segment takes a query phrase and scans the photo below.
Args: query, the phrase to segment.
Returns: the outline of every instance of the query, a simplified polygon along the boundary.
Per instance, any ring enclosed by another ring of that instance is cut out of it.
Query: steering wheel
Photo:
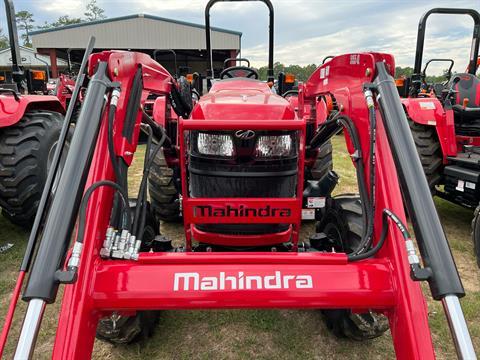
[[[258,73],[255,69],[243,66],[234,66],[223,70],[220,74],[220,79],[233,78],[241,77],[248,78],[256,79],[260,78]]]

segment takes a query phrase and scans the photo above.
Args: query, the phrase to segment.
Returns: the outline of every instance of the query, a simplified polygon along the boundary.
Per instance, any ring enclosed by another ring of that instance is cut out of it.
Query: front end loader
[[[458,299],[465,294],[425,179],[393,78],[395,66],[392,55],[376,53],[355,53],[338,56],[318,68],[298,90],[297,112],[291,102],[273,91],[273,6],[269,0],[262,0],[270,10],[269,84],[255,79],[255,69],[227,69],[227,79],[213,79],[213,71],[207,72],[210,90],[191,107],[187,101],[189,89],[145,53],[106,51],[85,56],[80,74],[86,74],[91,78],[61,174],[58,165],[65,148],[58,145],[53,164],[0,339],[0,349],[3,353],[19,294],[28,304],[14,359],[32,358],[45,306],[55,302],[60,285],[65,287],[52,355],[52,359],[90,359],[96,337],[116,343],[127,343],[153,330],[159,309],[197,309],[302,308],[322,310],[333,333],[362,341],[376,337],[390,328],[397,358],[404,359],[435,359],[425,300],[418,281],[427,281],[434,299],[442,301],[460,359],[477,358]],[[158,233],[147,198],[150,167],[161,153],[173,174],[174,189],[178,189],[186,241],[179,247]],[[307,179],[308,167],[318,149],[342,129],[358,176],[359,196],[330,196],[336,179],[330,170],[319,179]],[[140,130],[147,134],[147,153],[138,198],[132,202],[128,196],[127,180],[129,167],[136,153]],[[299,236],[305,197],[312,208],[318,210],[317,229],[306,243]],[[206,10],[208,65],[211,71],[209,9],[220,0],[210,0]],[[407,230],[403,194],[422,261]],[[145,113],[143,106],[151,94],[156,95],[152,117]],[[334,99],[336,107],[327,106],[327,99]]]

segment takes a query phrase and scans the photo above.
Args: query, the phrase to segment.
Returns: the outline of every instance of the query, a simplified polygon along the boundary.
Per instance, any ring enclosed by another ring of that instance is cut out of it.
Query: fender
[[[436,98],[432,97],[426,98],[402,98],[401,101],[406,113],[411,120],[418,124],[435,127],[442,151],[443,157],[443,162],[447,164],[447,156],[456,156],[457,151],[456,142],[454,122],[453,110],[449,109],[444,109],[440,101]]]
[[[166,117],[167,111],[167,100],[165,96],[160,96],[155,99],[153,106],[153,117],[154,121],[163,127],[166,128],[167,116]]]
[[[55,111],[65,115],[65,110],[57,97],[53,96],[37,95],[30,95],[20,96],[18,102],[12,95],[6,94],[2,94],[0,97],[0,128],[13,125],[19,122],[27,111],[34,110],[44,110]]]

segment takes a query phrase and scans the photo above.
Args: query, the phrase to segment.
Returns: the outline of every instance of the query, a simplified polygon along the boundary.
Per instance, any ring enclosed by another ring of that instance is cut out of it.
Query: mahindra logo
[[[313,288],[313,280],[311,275],[284,275],[278,270],[274,274],[265,276],[261,275],[246,275],[240,271],[237,273],[228,275],[224,272],[220,272],[217,276],[202,276],[197,272],[179,273],[175,273],[174,278],[174,291],[188,291],[231,290],[274,289],[309,289]]]
[[[252,130],[239,130],[235,132],[235,136],[240,139],[245,140],[249,140],[255,137],[255,132]]]
[[[194,207],[194,216],[209,217],[251,217],[249,216],[258,217],[287,217],[291,216],[291,209],[287,208],[276,208],[269,205],[259,208],[250,208],[243,205],[236,207],[228,205],[224,207],[215,207],[208,205],[199,205]]]

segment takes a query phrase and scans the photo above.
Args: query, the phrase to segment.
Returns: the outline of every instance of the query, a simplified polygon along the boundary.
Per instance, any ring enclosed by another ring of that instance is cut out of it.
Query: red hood
[[[270,120],[293,119],[296,117],[294,107],[284,98],[273,93],[268,85],[260,81],[236,78],[231,80],[225,80],[216,82],[212,87],[209,93],[202,97],[194,108],[192,115],[192,119],[231,120]]]

